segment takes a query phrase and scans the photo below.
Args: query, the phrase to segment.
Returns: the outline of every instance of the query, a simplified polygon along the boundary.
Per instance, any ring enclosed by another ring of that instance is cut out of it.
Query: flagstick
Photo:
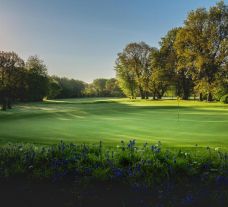
[[[177,99],[178,103],[178,121],[179,123],[179,119],[180,107],[179,106],[180,98],[178,95]]]

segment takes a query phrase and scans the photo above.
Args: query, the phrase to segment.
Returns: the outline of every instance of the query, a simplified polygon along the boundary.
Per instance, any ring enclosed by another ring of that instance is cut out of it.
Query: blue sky
[[[26,60],[28,56],[36,54],[43,59],[48,67],[49,74],[54,74],[82,80],[89,82],[96,78],[101,77],[107,78],[115,76],[114,65],[117,53],[121,51],[128,42],[135,42],[144,41],[152,46],[158,47],[158,43],[161,37],[165,35],[168,30],[174,27],[181,26],[188,12],[199,7],[209,7],[214,5],[218,1],[210,0],[0,0],[0,50],[9,51],[14,51]],[[224,0],[226,4],[228,0]]]

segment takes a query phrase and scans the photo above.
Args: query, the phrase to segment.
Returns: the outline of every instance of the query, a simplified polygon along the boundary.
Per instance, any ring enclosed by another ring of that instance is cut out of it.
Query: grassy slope
[[[6,112],[0,112],[0,142],[3,143],[10,141],[15,142],[27,142],[47,144],[57,142],[60,140],[75,142],[96,143],[101,140],[108,144],[116,144],[121,140],[135,139],[139,142],[147,142],[152,143],[160,140],[163,144],[171,146],[192,146],[197,143],[202,146],[208,146],[228,148],[228,106],[218,103],[202,103],[194,101],[180,101],[180,118],[178,122],[178,109],[176,100],[156,101],[130,101],[126,99],[71,99],[73,100],[47,101],[43,103],[30,103],[17,105],[13,110]]]

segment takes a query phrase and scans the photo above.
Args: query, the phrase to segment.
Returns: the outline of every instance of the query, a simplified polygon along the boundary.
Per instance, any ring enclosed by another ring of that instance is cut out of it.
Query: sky
[[[143,41],[154,47],[159,47],[159,40],[172,28],[181,26],[186,18],[188,12],[199,7],[204,7],[208,8],[216,4],[217,1],[211,0],[0,0],[0,50],[7,51],[14,51],[25,60],[32,55],[38,55],[47,64],[49,75],[54,75],[82,80],[86,82],[91,82],[96,78],[108,78],[115,77],[115,72],[114,68],[117,55],[129,42],[138,42]],[[223,1],[227,4],[228,0]]]

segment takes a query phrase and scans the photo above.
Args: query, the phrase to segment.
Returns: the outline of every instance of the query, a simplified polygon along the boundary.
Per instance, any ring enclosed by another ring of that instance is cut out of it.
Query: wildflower
[[[156,153],[160,153],[161,149],[159,148],[158,147],[155,151]]]
[[[123,175],[122,171],[118,168],[114,168],[113,171],[114,176],[117,177],[121,177]]]
[[[205,169],[209,169],[209,165],[210,164],[206,163],[204,164],[203,165],[204,170]]]
[[[184,199],[183,197],[182,203],[186,205],[189,205],[193,203],[193,199],[192,195],[187,195]]]
[[[216,184],[222,184],[226,183],[227,180],[226,177],[220,175],[216,177]]]

